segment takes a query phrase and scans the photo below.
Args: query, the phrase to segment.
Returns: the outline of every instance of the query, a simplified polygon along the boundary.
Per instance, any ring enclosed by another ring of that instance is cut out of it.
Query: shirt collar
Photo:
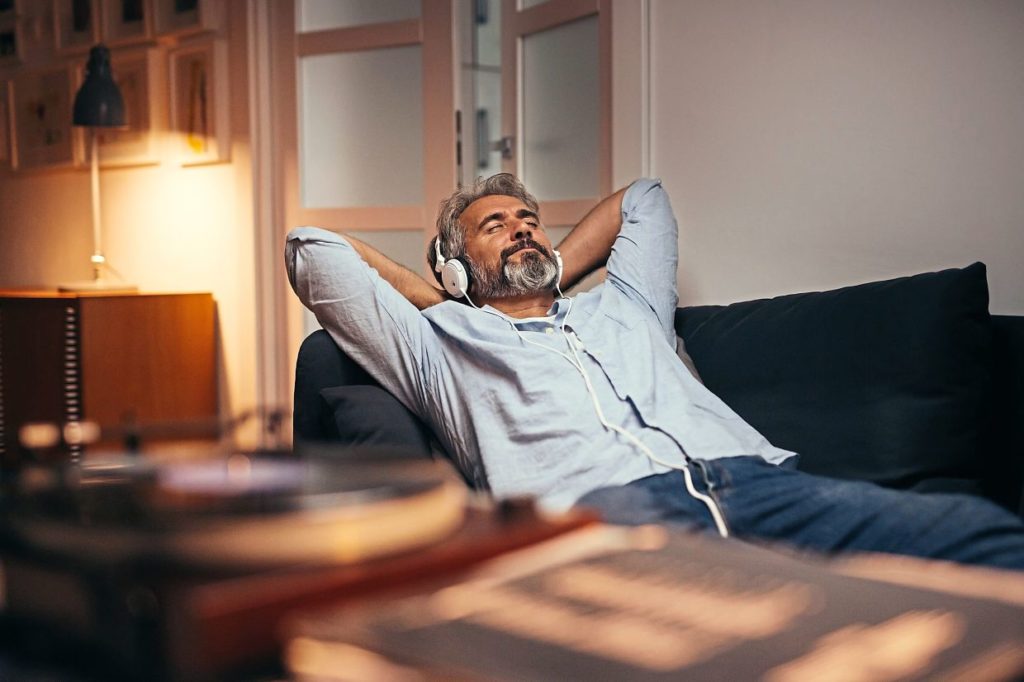
[[[481,309],[503,317],[522,331],[535,330],[542,330],[553,325],[561,324],[568,310],[569,300],[565,298],[560,298],[555,300],[547,315],[542,317],[516,318],[509,316],[488,304],[484,305]]]

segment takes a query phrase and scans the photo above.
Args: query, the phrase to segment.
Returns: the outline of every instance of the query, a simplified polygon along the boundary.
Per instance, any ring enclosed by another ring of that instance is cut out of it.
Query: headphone
[[[468,297],[468,290],[472,282],[469,265],[463,256],[447,259],[441,253],[440,236],[436,236],[434,241],[435,251],[435,272],[440,274],[443,287],[450,295],[456,298]],[[563,269],[562,258],[557,250],[552,249],[556,264],[556,289],[559,285],[562,277]]]

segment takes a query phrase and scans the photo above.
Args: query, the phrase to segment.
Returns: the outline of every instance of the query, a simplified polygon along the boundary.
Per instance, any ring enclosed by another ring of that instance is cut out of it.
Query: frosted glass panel
[[[474,3],[474,63],[479,66],[489,66],[500,68],[501,62],[501,5],[500,0],[480,0]]]
[[[596,15],[525,37],[522,48],[523,70],[523,156],[520,170],[527,187],[540,199],[567,199],[593,197],[599,194],[599,132],[598,21]]]
[[[298,23],[300,32],[312,31],[355,26],[417,18],[421,15],[420,0],[301,0],[298,4]]]
[[[394,261],[417,274],[422,275],[426,272],[426,242],[424,232],[420,230],[355,231],[345,232],[372,246]],[[432,277],[427,280],[433,281]]]
[[[476,96],[475,132],[477,133],[470,142],[474,151],[471,161],[472,177],[481,176],[486,177],[502,171],[502,159],[500,150],[489,150],[490,145],[502,138],[501,95],[501,73],[476,69],[474,73],[474,81]]]
[[[400,205],[422,203],[423,168],[422,155],[421,47],[411,46],[367,51],[314,56],[300,59],[301,94],[300,167],[303,205],[309,208]]]

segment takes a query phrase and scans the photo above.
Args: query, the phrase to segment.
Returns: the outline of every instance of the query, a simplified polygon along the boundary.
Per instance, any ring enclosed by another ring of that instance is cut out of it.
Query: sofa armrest
[[[1003,505],[1015,509],[1024,518],[1024,316],[993,315],[991,319],[993,332],[993,388],[991,400],[989,430],[986,446],[989,451],[997,455],[1002,466],[993,473],[987,493]]]
[[[323,408],[320,392],[327,388],[350,385],[378,385],[371,377],[338,348],[326,331],[319,329],[308,336],[301,344],[296,363],[293,415],[293,434],[295,442],[333,440],[331,423]]]
[[[293,440],[298,449],[304,444],[331,443],[345,447],[357,447],[362,453],[373,449],[383,455],[394,455],[431,457],[430,431],[421,421],[341,350],[324,330],[317,330],[308,336],[301,345],[297,358],[294,399]]]

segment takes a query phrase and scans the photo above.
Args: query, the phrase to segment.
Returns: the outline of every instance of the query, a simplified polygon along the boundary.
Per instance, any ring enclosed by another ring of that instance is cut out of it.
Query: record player
[[[0,618],[5,654],[28,647],[36,658],[65,658],[89,678],[214,679],[275,661],[277,621],[296,608],[333,603],[465,568],[509,549],[529,544],[593,521],[592,517],[541,518],[527,501],[495,506],[473,499],[462,481],[447,464],[365,451],[343,451],[328,457],[298,458],[289,453],[237,454],[176,462],[156,461],[135,456],[93,458],[59,467],[26,467],[8,486],[3,497],[0,548],[3,583]]]

